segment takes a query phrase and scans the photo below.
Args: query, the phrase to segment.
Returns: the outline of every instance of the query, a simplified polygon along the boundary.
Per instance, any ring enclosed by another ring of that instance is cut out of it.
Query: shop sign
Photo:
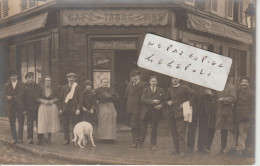
[[[93,45],[92,48],[95,49],[115,49],[120,50],[125,49],[129,50],[130,49],[137,49],[136,42],[134,41],[93,41]]]
[[[252,38],[251,34],[245,32],[227,25],[218,22],[212,21],[208,19],[203,18],[190,13],[188,13],[187,25],[188,27],[189,28],[205,32],[216,35],[225,37],[242,42],[250,44],[252,43]]]
[[[95,25],[118,26],[156,26],[161,25],[159,26],[164,26],[168,24],[168,19],[169,11],[165,9],[143,9],[127,10],[122,9],[118,10],[63,10],[61,13],[62,25],[65,26],[84,26],[88,25],[92,26]]]
[[[112,53],[110,52],[95,52],[93,55],[93,61],[94,69],[110,70],[112,69]]]

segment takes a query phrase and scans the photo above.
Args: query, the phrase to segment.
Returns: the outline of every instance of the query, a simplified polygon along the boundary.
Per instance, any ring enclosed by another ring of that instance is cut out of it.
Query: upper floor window
[[[28,9],[36,6],[37,4],[36,0],[21,0],[21,11],[24,11]]]
[[[0,19],[1,19],[8,16],[9,15],[9,11],[8,0],[0,0]]]

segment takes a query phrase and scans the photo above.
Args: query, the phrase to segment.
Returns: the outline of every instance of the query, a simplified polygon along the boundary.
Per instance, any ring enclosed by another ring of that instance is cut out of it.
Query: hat
[[[241,82],[243,79],[248,80],[248,82],[250,82],[250,78],[247,76],[244,76],[240,77],[239,81]]]
[[[13,71],[9,73],[9,77],[18,76],[17,72]]]
[[[69,73],[65,76],[67,77],[71,77],[72,76],[77,77],[77,74],[73,73]]]
[[[135,69],[134,69],[130,72],[130,76],[139,75],[141,72],[139,70]]]
[[[34,73],[33,72],[29,72],[25,75],[25,80],[27,77],[34,76]]]
[[[92,85],[92,81],[88,80],[87,79],[84,83],[84,86],[88,85]]]

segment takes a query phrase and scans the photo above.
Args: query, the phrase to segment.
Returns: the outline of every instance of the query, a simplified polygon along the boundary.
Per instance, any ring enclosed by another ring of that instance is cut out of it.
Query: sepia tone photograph
[[[255,165],[256,101],[256,0],[0,0],[0,164],[57,165],[112,165]]]

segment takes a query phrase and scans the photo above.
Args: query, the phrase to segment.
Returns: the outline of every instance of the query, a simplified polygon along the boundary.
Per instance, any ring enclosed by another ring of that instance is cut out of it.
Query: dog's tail
[[[73,130],[74,138],[72,141],[72,142],[76,143],[77,137],[75,130]]]

